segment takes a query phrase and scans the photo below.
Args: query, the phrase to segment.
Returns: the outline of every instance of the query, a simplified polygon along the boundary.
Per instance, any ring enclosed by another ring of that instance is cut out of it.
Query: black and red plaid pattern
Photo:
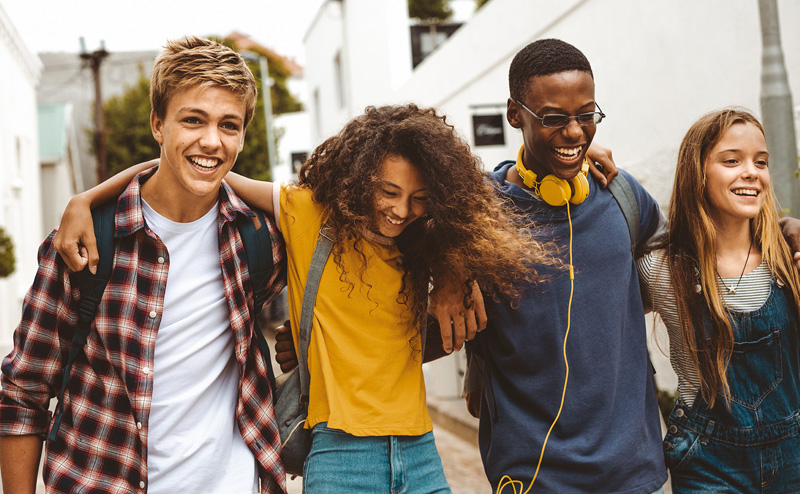
[[[49,492],[131,493],[147,491],[147,455],[148,419],[152,395],[152,372],[157,330],[161,320],[169,260],[165,246],[145,225],[140,204],[140,185],[153,173],[152,169],[137,176],[120,197],[115,220],[117,242],[114,272],[106,288],[83,354],[76,360],[65,396],[65,412],[57,440],[47,444],[43,476]],[[69,270],[53,248],[53,231],[39,249],[39,271],[24,301],[22,320],[14,334],[14,350],[3,360],[0,401],[0,435],[46,435],[51,419],[48,404],[59,388],[71,338],[77,321],[76,312],[80,295],[71,281]],[[224,182],[220,191],[220,260],[234,341],[234,351],[242,375],[236,414],[241,433],[260,466],[262,493],[285,492],[285,473],[279,457],[280,445],[265,362],[260,353],[253,334],[253,298],[244,246],[233,221],[238,214],[253,214]],[[273,223],[269,223],[275,267],[268,301],[278,294],[284,285],[285,254],[282,240]]]

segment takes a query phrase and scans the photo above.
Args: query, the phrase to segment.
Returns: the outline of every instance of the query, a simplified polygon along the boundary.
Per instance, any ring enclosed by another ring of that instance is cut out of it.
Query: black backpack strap
[[[320,229],[320,233],[311,262],[304,291],[299,329],[298,370],[300,379],[301,395],[300,400],[303,405],[308,403],[310,377],[307,363],[314,309],[321,276],[333,245],[330,225],[324,224]]]
[[[272,256],[272,243],[267,225],[268,220],[262,211],[254,209],[255,218],[242,214],[238,216],[236,225],[241,237],[246,252],[254,300],[253,327],[257,344],[265,360],[271,387],[275,390],[275,378],[271,363],[271,357],[269,347],[258,322],[258,317],[261,312],[266,301],[270,280],[275,268]],[[255,222],[259,223],[257,229]]]
[[[638,204],[632,188],[627,179],[620,172],[617,177],[608,184],[608,189],[618,204],[626,220],[629,231],[631,247],[631,252],[635,256],[640,230],[640,216]]]
[[[115,254],[115,223],[116,199],[93,210],[92,214],[97,248],[99,256],[99,261],[96,274],[91,274],[87,268],[74,274],[72,279],[77,283],[80,295],[80,303],[78,309],[78,322],[71,343],[67,362],[64,368],[61,388],[58,394],[54,420],[46,440],[51,441],[56,439],[64,411],[64,395],[69,383],[72,366],[78,355],[82,352],[87,340],[99,304],[113,269]]]

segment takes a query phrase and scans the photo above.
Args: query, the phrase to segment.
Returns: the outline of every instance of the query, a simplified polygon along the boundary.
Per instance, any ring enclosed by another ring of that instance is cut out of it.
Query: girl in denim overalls
[[[671,362],[678,375],[680,396],[669,418],[664,450],[675,493],[694,492],[781,493],[800,492],[800,354],[797,331],[800,285],[789,248],[780,232],[768,166],[768,154],[762,126],[749,112],[729,108],[704,116],[690,128],[680,148],[671,205],[669,237],[664,248],[638,260],[641,279],[669,331]]]

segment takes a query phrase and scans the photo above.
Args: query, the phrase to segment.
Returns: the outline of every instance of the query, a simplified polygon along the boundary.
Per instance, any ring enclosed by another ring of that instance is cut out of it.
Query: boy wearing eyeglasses
[[[522,131],[524,143],[516,159],[500,163],[491,175],[504,195],[536,225],[534,233],[559,245],[567,269],[539,269],[546,281],[531,287],[518,306],[488,300],[489,325],[475,340],[474,349],[484,357],[486,365],[480,409],[480,448],[487,476],[495,491],[523,492],[535,476],[535,493],[590,492],[645,494],[658,492],[667,479],[662,450],[659,416],[653,374],[647,351],[645,320],[627,222],[613,196],[586,173],[585,154],[604,115],[596,101],[592,66],[578,49],[560,40],[546,39],[529,44],[514,57],[509,72],[510,97],[507,104],[507,122]],[[656,202],[629,174],[622,172],[632,187],[640,214],[639,245],[657,233],[661,216]],[[570,372],[566,381],[565,349]]]

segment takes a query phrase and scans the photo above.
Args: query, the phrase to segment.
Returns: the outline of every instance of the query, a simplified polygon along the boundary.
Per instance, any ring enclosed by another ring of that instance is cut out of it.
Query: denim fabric
[[[327,428],[327,423],[321,423],[312,428],[312,448],[305,464],[303,479],[303,493],[308,494],[370,494],[375,493],[398,494],[432,494],[451,493],[443,470],[441,461],[431,432],[420,436],[377,436],[357,437],[339,430]]]
[[[668,429],[664,442],[665,460],[671,472],[673,493],[739,492],[744,493],[800,493],[800,356],[796,321],[786,295],[773,281],[768,299],[760,309],[746,313],[731,312],[735,335],[734,349],[727,376],[732,396],[730,409],[722,398],[709,410],[699,393],[692,408],[679,401],[670,414]]]

